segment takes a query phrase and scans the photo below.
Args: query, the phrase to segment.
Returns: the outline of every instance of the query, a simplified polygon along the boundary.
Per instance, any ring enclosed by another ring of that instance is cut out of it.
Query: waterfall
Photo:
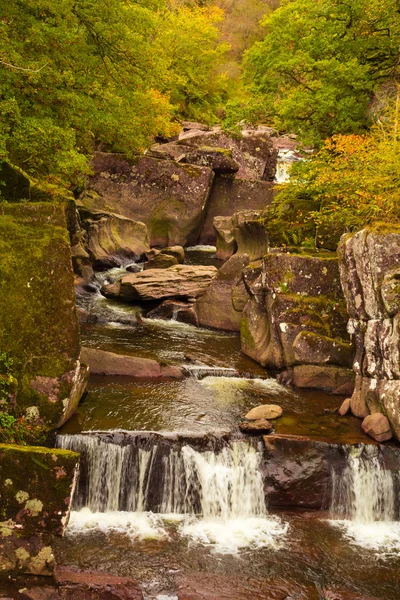
[[[361,546],[388,551],[400,550],[400,525],[397,521],[398,515],[398,490],[399,476],[398,471],[386,470],[381,447],[373,445],[345,446],[346,458],[346,465],[342,472],[332,471],[332,484],[331,523],[344,529],[346,535],[354,542]]]
[[[356,522],[369,523],[376,521],[394,521],[396,512],[395,499],[395,477],[392,471],[385,469],[379,447],[372,445],[363,445],[359,447],[346,447],[346,465],[342,474],[333,472],[333,490],[331,511],[333,515],[337,514],[342,515],[346,518]]]
[[[236,369],[227,367],[221,367],[202,365],[184,365],[183,368],[189,375],[199,380],[208,377],[239,377],[240,375]]]
[[[160,443],[154,443],[147,449],[139,447],[135,444],[120,445],[106,441],[95,435],[58,435],[57,442],[59,447],[79,452],[81,456],[81,466],[77,490],[73,503],[73,509],[79,509],[85,506],[96,512],[104,512],[121,510],[135,512],[151,511],[159,513],[192,514],[200,513],[205,517],[216,517],[229,518],[266,515],[262,476],[259,468],[260,454],[252,445],[238,441],[224,447],[218,453],[211,450],[200,452],[187,445],[177,448]]]
[[[277,545],[276,538],[285,534],[288,527],[278,519],[267,515],[262,475],[260,469],[261,453],[257,447],[245,441],[233,441],[221,447],[200,451],[187,444],[181,446],[162,440],[131,438],[129,443],[118,438],[79,434],[57,436],[57,446],[81,453],[81,465],[77,487],[73,501],[72,526],[80,530],[94,527],[103,527],[113,519],[121,530],[122,523],[131,528],[134,521],[139,517],[141,530],[146,531],[150,526],[143,515],[147,514],[159,533],[165,534],[160,519],[180,518],[181,522],[180,530],[182,534],[212,545],[220,551],[233,552],[247,545]]]

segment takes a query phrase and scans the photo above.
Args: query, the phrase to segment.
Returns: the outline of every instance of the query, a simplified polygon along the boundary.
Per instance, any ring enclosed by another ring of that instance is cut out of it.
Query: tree
[[[367,109],[374,90],[383,82],[398,75],[400,36],[400,0],[284,0],[281,7],[265,18],[263,23],[267,32],[265,38],[250,49],[245,58],[245,72],[255,97],[262,100],[278,128],[294,131],[300,134],[305,142],[315,145],[321,144],[324,139],[338,133],[360,133],[366,129],[369,123]]]
[[[0,160],[9,160],[40,180],[67,186],[78,184],[88,170],[88,159],[96,146],[107,150],[120,151],[131,157],[146,148],[157,134],[170,135],[179,129],[176,119],[183,116],[212,119],[214,109],[222,96],[221,78],[213,80],[213,72],[224,49],[218,43],[218,30],[216,23],[221,17],[220,11],[205,7],[168,4],[166,0],[17,0],[11,2],[0,1]]]
[[[345,231],[356,230],[378,221],[400,223],[400,88],[396,97],[389,103],[379,119],[368,134],[360,135],[336,135],[326,141],[323,147],[309,160],[296,164],[292,169],[292,177],[290,182],[283,186],[275,202],[269,227],[286,231],[287,243],[301,243],[312,237],[318,245],[324,245],[328,236],[335,238]]]

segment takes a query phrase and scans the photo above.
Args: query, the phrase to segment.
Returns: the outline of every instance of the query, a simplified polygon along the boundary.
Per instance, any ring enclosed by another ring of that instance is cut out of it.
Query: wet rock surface
[[[283,412],[282,408],[278,405],[268,404],[270,405],[262,405],[255,407],[248,412],[245,416],[246,420],[271,419],[275,419],[281,416]]]
[[[156,377],[173,377],[182,378],[184,375],[182,369],[176,366],[161,365],[156,361],[151,359],[145,358],[121,355],[93,348],[82,347],[81,354],[81,358],[89,365],[91,373],[105,375],[116,375],[120,376],[149,378]]]

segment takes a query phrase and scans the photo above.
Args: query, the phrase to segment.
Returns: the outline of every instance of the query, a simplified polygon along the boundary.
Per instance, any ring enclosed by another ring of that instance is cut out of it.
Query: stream
[[[95,569],[135,579],[142,587],[145,600],[398,600],[398,570],[400,566],[400,526],[399,522],[400,452],[393,447],[394,463],[389,467],[379,446],[369,443],[356,417],[339,417],[335,411],[344,399],[325,392],[284,388],[261,367],[241,353],[239,335],[203,329],[181,323],[143,318],[140,307],[119,304],[94,291],[78,295],[78,303],[98,318],[96,323],[82,325],[82,345],[123,354],[157,359],[166,364],[185,366],[188,376],[181,380],[91,376],[87,393],[76,414],[59,432],[56,446],[81,452],[81,467],[66,536],[56,541],[56,562],[80,568]],[[327,445],[339,445],[344,467],[332,471],[332,499],[325,511],[269,507],[263,479],[265,469],[261,437],[245,437],[238,431],[239,418],[255,405],[275,403],[283,407],[283,416],[274,423],[276,434],[304,436]],[[186,253],[191,264],[215,264],[213,249],[194,248]],[[121,270],[98,275],[100,282],[116,275]]]

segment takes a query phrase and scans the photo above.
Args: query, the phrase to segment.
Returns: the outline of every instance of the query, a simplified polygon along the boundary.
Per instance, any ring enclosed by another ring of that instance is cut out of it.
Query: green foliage
[[[354,0],[350,2],[331,0],[284,0],[279,8],[264,20],[266,35],[263,41],[256,43],[247,54],[245,61],[245,71],[254,95],[261,98],[278,128],[298,132],[306,143],[317,145],[327,137],[340,133],[361,133],[368,124],[367,108],[373,92],[387,78],[397,76],[400,36],[399,4],[397,0]]]
[[[159,52],[164,62],[166,76],[163,91],[167,93],[175,109],[177,115],[184,118],[209,122],[215,121],[215,111],[226,97],[227,80],[218,68],[229,48],[228,43],[219,43],[220,33],[217,26],[223,19],[223,12],[214,6],[184,5],[170,3],[168,8],[160,16],[159,35],[157,41],[159,45]]]
[[[124,152],[130,157],[145,148],[156,134],[169,135],[176,131],[175,116],[212,119],[214,109],[221,100],[225,85],[221,76],[213,76],[226,47],[219,44],[217,23],[221,18],[220,10],[194,5],[170,4],[164,0],[20,0],[16,2],[3,2],[0,11],[0,160],[6,159],[22,168],[33,176],[52,184],[77,185],[88,171],[87,160],[96,145],[104,149]]]
[[[396,98],[390,102],[378,121],[367,135],[338,135],[327,140],[322,148],[309,160],[295,164],[292,168],[291,181],[282,187],[267,218],[267,226],[275,236],[277,231],[285,232],[287,244],[301,243],[307,239],[313,239],[317,245],[324,245],[329,237],[337,240],[342,232],[356,230],[378,221],[387,221],[394,224],[400,222],[400,91]]]

